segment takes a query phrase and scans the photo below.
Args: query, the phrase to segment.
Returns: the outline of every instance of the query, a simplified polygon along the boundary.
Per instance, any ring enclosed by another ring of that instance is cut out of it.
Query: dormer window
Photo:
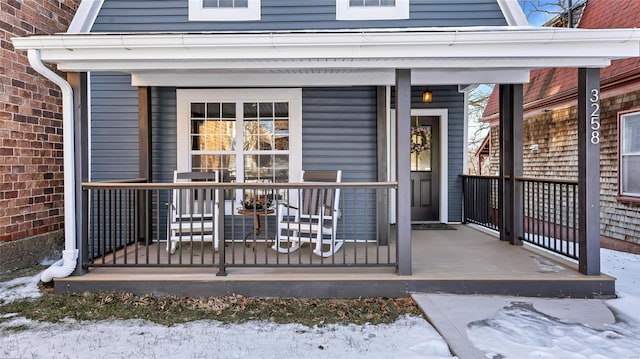
[[[409,0],[336,0],[336,20],[382,20],[405,19],[409,19]]]
[[[251,21],[260,20],[261,16],[261,7],[260,0],[189,0],[189,21]]]

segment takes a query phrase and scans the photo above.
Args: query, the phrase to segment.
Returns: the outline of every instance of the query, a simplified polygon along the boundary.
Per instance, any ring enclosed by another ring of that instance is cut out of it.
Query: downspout
[[[62,94],[63,139],[64,175],[64,224],[65,248],[62,252],[63,258],[52,265],[41,274],[41,280],[44,282],[49,282],[54,278],[60,278],[69,276],[75,269],[77,265],[78,253],[76,246],[76,242],[75,193],[74,134],[73,90],[70,84],[64,79],[44,65],[41,59],[39,50],[35,49],[28,49],[28,55],[29,63],[35,70],[60,87]]]

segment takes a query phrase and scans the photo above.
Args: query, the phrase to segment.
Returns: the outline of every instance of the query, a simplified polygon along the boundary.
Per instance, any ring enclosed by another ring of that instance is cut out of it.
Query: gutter
[[[78,253],[76,246],[76,220],[74,211],[76,198],[75,193],[75,173],[74,152],[74,131],[73,100],[73,90],[70,84],[43,64],[40,54],[40,50],[34,49],[28,49],[28,56],[29,62],[33,69],[34,69],[46,78],[50,80],[60,87],[62,94],[63,137],[64,175],[64,224],[65,248],[62,253],[63,258],[52,265],[41,274],[41,280],[44,282],[49,282],[54,278],[60,278],[69,276],[75,269],[77,265]]]

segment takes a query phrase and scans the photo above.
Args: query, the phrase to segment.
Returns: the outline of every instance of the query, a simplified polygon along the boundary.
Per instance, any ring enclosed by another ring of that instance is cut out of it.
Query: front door
[[[411,216],[412,222],[419,222],[438,221],[440,217],[439,208],[439,160],[440,156],[439,151],[439,116],[412,116],[411,143],[411,187],[412,193]]]

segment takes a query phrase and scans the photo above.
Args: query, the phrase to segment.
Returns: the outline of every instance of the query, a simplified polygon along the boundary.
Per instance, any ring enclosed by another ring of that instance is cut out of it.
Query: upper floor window
[[[620,115],[619,126],[620,149],[619,166],[619,191],[621,196],[626,197],[640,197],[640,112],[634,112]]]
[[[248,8],[248,0],[203,0],[203,7],[206,8]]]
[[[336,0],[336,20],[376,20],[399,19],[409,19],[409,0]]]
[[[349,6],[353,7],[356,6],[395,6],[397,1],[393,0],[349,0]]]
[[[189,0],[189,21],[239,21],[260,20],[261,16],[261,5],[260,0]]]

